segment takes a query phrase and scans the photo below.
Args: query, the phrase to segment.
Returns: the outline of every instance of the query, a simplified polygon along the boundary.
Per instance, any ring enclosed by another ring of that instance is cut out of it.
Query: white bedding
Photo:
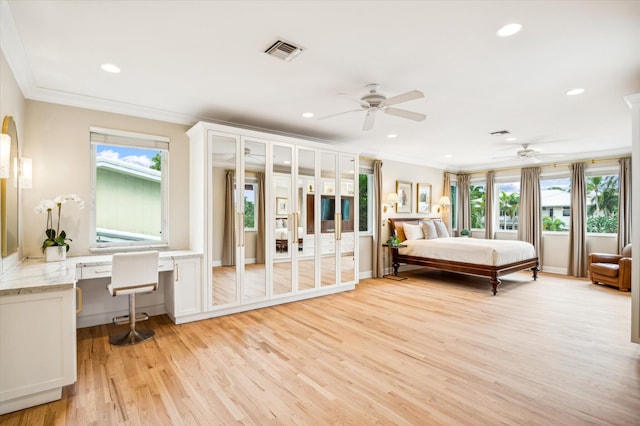
[[[399,254],[421,257],[494,266],[504,265],[536,257],[535,250],[532,244],[523,241],[478,239],[474,238],[457,238],[447,238],[408,240],[401,242],[408,247],[399,249]]]
[[[284,240],[288,239],[288,235],[289,231],[287,228],[278,228],[276,229],[275,230],[275,239],[280,240]],[[303,227],[299,227],[298,230],[298,234],[301,239],[303,235]]]

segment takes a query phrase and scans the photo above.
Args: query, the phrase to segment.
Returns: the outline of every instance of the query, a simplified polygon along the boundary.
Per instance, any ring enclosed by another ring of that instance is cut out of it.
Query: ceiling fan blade
[[[320,117],[316,118],[319,120],[322,120],[331,118],[346,114],[354,112],[358,112],[363,111],[363,108],[360,108],[356,109],[345,111],[338,113]]]
[[[416,99],[423,98],[424,96],[423,92],[416,90],[414,90],[409,92],[389,98],[381,102],[380,106],[389,106],[408,101]]]
[[[536,157],[562,157],[566,156],[566,154],[560,153],[555,153],[543,154],[539,153],[541,154],[536,154]]]
[[[373,110],[369,109],[365,118],[363,126],[363,130],[366,131],[370,130],[373,128],[375,117],[375,110]]]
[[[426,115],[424,114],[414,112],[401,109],[393,108],[385,108],[384,111],[385,113],[404,118],[416,121],[422,121],[426,119]]]
[[[516,159],[521,158],[518,156],[511,155],[507,156],[502,156],[492,157],[492,160],[503,160]]]

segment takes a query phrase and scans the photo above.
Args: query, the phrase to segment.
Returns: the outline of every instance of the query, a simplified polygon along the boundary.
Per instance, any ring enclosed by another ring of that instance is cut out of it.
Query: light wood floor
[[[153,340],[133,347],[110,347],[107,336],[124,326],[99,326],[78,330],[78,383],[64,389],[63,400],[0,417],[0,423],[11,425],[199,424],[204,425],[256,424],[311,425],[337,424],[552,425],[640,425],[640,346],[630,343],[630,294],[577,280],[541,273],[537,282],[532,282],[528,273],[518,273],[504,279],[497,296],[491,296],[486,278],[462,278],[449,274],[422,271],[403,281],[363,279],[355,291],[177,326],[162,315],[148,320],[157,333]]]

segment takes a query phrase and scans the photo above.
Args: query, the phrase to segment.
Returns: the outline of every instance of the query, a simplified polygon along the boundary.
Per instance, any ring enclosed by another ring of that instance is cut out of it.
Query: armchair
[[[616,287],[621,291],[630,291],[631,287],[631,267],[632,245],[628,244],[623,249],[621,255],[617,255],[600,253],[591,253],[588,258],[589,274],[593,284],[599,283],[609,285]]]

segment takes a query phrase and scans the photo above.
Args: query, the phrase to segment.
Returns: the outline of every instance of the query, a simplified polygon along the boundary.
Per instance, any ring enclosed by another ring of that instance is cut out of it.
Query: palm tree
[[[485,199],[486,201],[485,186],[477,186],[471,185],[470,188],[471,221],[471,228],[483,228],[485,212]]]
[[[499,201],[500,209],[504,214],[503,218],[504,222],[502,229],[506,229],[506,219],[507,215],[511,220],[512,225],[513,223],[513,219],[517,214],[519,203],[519,193],[515,192],[508,194],[504,191],[500,191]]]
[[[600,215],[600,203],[599,205],[600,197],[600,186],[602,183],[602,176],[594,176],[586,178],[586,188],[587,196],[591,195],[590,202],[588,209],[588,215]]]

